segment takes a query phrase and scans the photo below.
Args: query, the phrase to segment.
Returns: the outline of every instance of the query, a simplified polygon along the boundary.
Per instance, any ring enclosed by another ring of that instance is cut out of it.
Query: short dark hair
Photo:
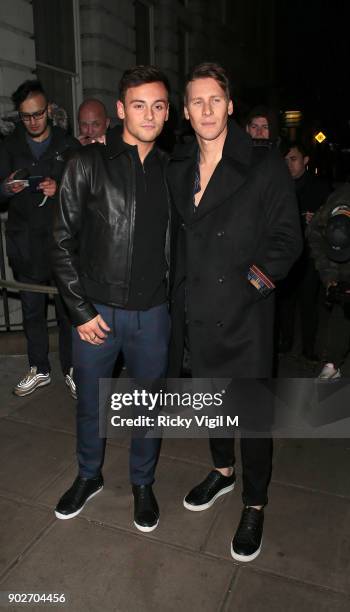
[[[304,158],[305,157],[310,155],[306,146],[303,142],[299,140],[290,141],[286,140],[288,141],[282,141],[280,149],[282,155],[285,157],[290,151],[293,148],[297,149],[301,154]]]
[[[16,111],[18,111],[21,104],[29,97],[40,94],[44,96],[48,102],[47,95],[40,81],[38,80],[26,80],[21,84],[11,96]]]
[[[220,64],[213,62],[203,62],[195,66],[194,66],[188,74],[185,80],[185,91],[184,96],[186,102],[187,92],[187,87],[189,83],[195,80],[203,78],[213,78],[219,85],[222,89],[226,96],[228,100],[231,98],[230,85],[229,79],[224,68]]]
[[[124,103],[127,89],[148,83],[162,82],[170,96],[170,86],[169,81],[165,74],[161,70],[154,66],[150,65],[138,65],[125,71],[122,76],[119,83],[119,99]]]

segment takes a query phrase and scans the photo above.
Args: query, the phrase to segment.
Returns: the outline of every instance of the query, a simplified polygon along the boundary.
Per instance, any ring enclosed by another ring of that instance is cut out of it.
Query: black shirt
[[[138,154],[137,146],[129,146],[133,156],[136,170],[136,210],[131,275],[128,304],[124,308],[132,310],[146,310],[166,301],[166,278],[167,265],[165,257],[165,244],[169,213],[166,189],[161,159],[156,149],[152,149],[142,164]]]

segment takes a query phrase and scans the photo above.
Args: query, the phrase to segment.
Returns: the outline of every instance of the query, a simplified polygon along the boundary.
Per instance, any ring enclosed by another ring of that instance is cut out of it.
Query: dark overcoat
[[[169,376],[179,376],[183,357],[185,326],[187,322],[192,374],[196,377],[268,377],[272,375],[274,311],[274,291],[264,298],[247,279],[249,267],[255,264],[274,282],[284,277],[301,252],[302,244],[299,216],[294,187],[284,161],[277,151],[266,146],[254,147],[253,141],[234,122],[230,122],[222,156],[196,210],[193,205],[194,184],[199,147],[196,142],[184,146],[180,154],[175,155],[169,165],[169,187],[176,211],[181,219],[176,238],[177,254],[172,286],[171,308],[173,323],[169,371]]]

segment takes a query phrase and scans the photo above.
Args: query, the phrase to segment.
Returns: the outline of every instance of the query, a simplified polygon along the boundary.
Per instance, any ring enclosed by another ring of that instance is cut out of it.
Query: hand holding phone
[[[57,184],[55,180],[49,177],[39,177],[42,179],[39,184],[38,187],[43,193],[44,195],[48,197],[52,197],[55,195],[57,188]]]
[[[29,176],[27,180],[28,180],[28,185],[31,193],[37,193],[37,192],[42,190],[41,186],[40,186],[43,181],[44,181],[44,177],[42,175],[38,176]]]
[[[11,194],[15,194],[21,192],[24,188],[28,186],[28,184],[26,180],[20,179],[15,179],[16,172],[13,172],[7,179],[5,182],[5,187],[7,191]]]

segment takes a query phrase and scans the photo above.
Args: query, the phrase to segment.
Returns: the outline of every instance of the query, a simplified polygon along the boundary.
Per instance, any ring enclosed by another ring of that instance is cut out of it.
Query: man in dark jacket
[[[347,182],[330,195],[326,203],[318,210],[308,228],[308,237],[316,268],[326,291],[326,299],[332,309],[328,320],[325,351],[325,361],[321,372],[318,377],[321,382],[333,382],[341,377],[341,367],[349,351],[350,335],[350,186]]]
[[[318,327],[318,313],[319,307],[318,300],[320,284],[320,280],[312,259],[306,235],[307,228],[315,213],[326,200],[330,192],[330,186],[325,180],[313,175],[308,170],[309,156],[303,144],[297,141],[282,144],[281,149],[294,182],[304,238],[304,248],[301,256],[291,270],[287,278],[279,284],[277,305],[278,305],[279,351],[284,354],[292,349],[294,336],[296,310],[298,305],[300,313],[300,323],[302,347],[302,353],[305,358],[312,361],[317,361],[318,357],[315,353],[315,343]]]
[[[7,255],[15,278],[18,282],[33,284],[50,284],[51,272],[49,264],[49,239],[52,228],[52,216],[56,203],[56,192],[68,153],[80,147],[79,143],[59,128],[51,126],[49,120],[48,99],[39,81],[26,81],[19,86],[12,97],[16,110],[18,110],[21,122],[11,134],[0,144],[0,202],[8,202],[8,218],[6,230]],[[50,366],[48,358],[49,347],[46,314],[46,294],[23,291],[20,294],[22,306],[24,331],[27,339],[28,355],[30,369],[28,373],[14,388],[14,393],[19,396],[24,396],[34,392],[37,388],[50,383]],[[63,304],[59,296],[54,296],[59,327],[59,349],[61,365],[66,383],[72,395],[75,396],[75,386],[72,375],[71,325]]]
[[[266,378],[272,375],[274,300],[274,282],[285,275],[301,251],[301,240],[297,208],[293,186],[283,160],[274,148],[254,147],[250,137],[227,118],[233,111],[228,80],[222,67],[210,63],[196,66],[188,78],[185,96],[185,115],[195,131],[197,140],[172,160],[169,170],[171,194],[183,223],[178,235],[178,261],[173,283],[172,301],[173,325],[170,362],[170,375],[178,376],[181,368],[186,322],[193,378]],[[231,553],[235,560],[249,561],[260,553],[263,524],[263,507],[267,502],[267,489],[271,472],[272,441],[266,438],[256,439],[243,438],[241,442],[243,473],[243,510],[242,519],[232,543]],[[232,490],[235,485],[233,440],[211,437],[210,443],[215,469],[184,498],[186,509],[196,511],[208,509],[219,496]],[[260,408],[257,396],[257,413]]]
[[[168,80],[158,69],[151,66],[139,66],[125,72],[119,84],[118,117],[123,120],[123,131],[113,129],[106,134],[106,146],[95,144],[86,146],[68,164],[60,190],[60,203],[55,220],[53,258],[55,276],[76,329],[73,335],[73,362],[78,392],[77,447],[79,474],[72,486],[61,498],[55,512],[59,519],[68,519],[78,515],[86,502],[103,488],[102,467],[106,440],[99,437],[99,378],[110,378],[119,352],[123,353],[129,376],[151,380],[164,376],[167,368],[170,324],[166,300],[167,240],[169,229],[169,205],[164,173],[165,157],[154,145],[168,117]],[[130,476],[135,503],[134,522],[138,529],[145,532],[154,530],[158,526],[159,512],[152,486],[160,444],[158,439],[132,438],[130,454]]]

